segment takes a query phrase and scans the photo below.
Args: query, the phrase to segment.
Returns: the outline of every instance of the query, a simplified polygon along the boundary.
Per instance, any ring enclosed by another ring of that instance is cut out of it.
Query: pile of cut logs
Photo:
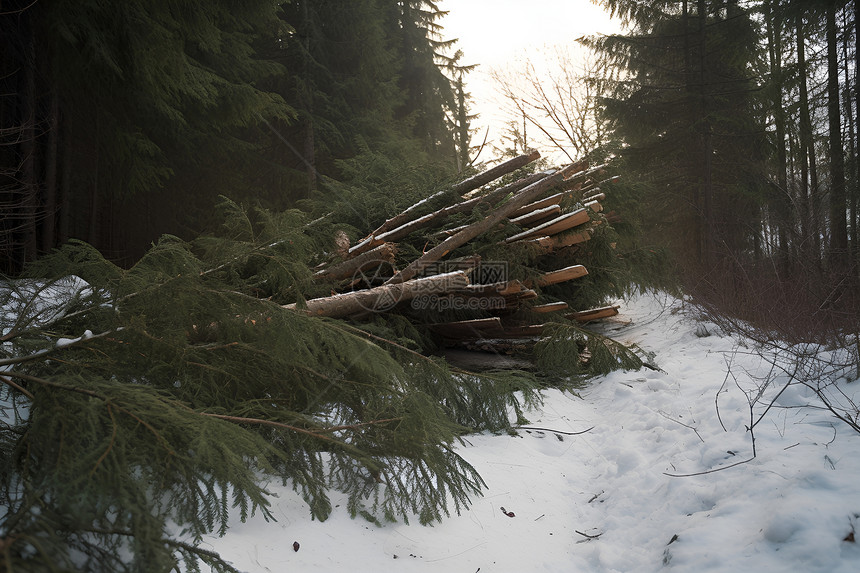
[[[583,265],[576,264],[544,272],[529,280],[509,280],[504,271],[482,262],[479,255],[463,256],[452,261],[443,259],[455,250],[509,221],[519,230],[500,241],[506,245],[528,245],[538,254],[575,252],[575,246],[591,239],[595,226],[605,223],[600,202],[606,197],[601,191],[598,177],[604,173],[603,166],[591,167],[583,160],[555,170],[530,174],[504,186],[493,182],[539,159],[539,152],[534,151],[504,162],[415,204],[385,222],[352,247],[344,234],[339,239],[340,256],[315,271],[315,280],[336,283],[343,292],[287,306],[315,316],[354,317],[375,312],[389,312],[408,304],[415,310],[431,304],[439,308],[464,308],[485,310],[489,317],[427,325],[450,345],[473,350],[490,350],[509,354],[529,348],[543,333],[544,324],[526,323],[513,317],[515,311],[523,307],[540,314],[562,312],[567,319],[586,322],[617,314],[617,305],[571,312],[566,302],[532,305],[541,288],[582,277],[588,273]],[[419,257],[398,269],[395,265],[397,242],[420,230],[429,247]],[[480,205],[487,212],[481,219],[464,226],[445,228],[452,215],[471,212]],[[425,213],[436,200],[453,196],[459,199],[452,204]]]

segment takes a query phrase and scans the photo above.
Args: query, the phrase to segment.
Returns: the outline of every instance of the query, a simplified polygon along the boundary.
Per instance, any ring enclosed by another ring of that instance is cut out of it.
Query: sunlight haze
[[[472,95],[472,112],[481,115],[472,124],[479,130],[473,137],[473,144],[480,144],[486,128],[490,128],[489,141],[497,140],[508,118],[504,117],[494,83],[489,73],[493,69],[515,69],[527,59],[539,68],[552,58],[557,48],[566,47],[573,53],[585,50],[576,43],[576,39],[585,35],[618,32],[621,25],[600,7],[587,0],[534,0],[528,3],[512,0],[441,0],[439,7],[449,12],[441,22],[446,38],[458,40],[455,48],[464,51],[462,63],[480,65],[467,77],[467,88]]]

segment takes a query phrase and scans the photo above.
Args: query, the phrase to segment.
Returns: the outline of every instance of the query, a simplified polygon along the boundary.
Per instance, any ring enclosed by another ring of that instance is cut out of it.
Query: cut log
[[[399,227],[381,234],[374,239],[378,241],[396,241],[405,237],[416,230],[438,224],[454,214],[470,211],[480,204],[485,203],[493,206],[511,193],[515,193],[546,176],[546,174],[538,173],[521,179],[516,182],[491,191],[486,194],[444,208],[414,220],[405,223]],[[369,248],[373,246],[373,240],[361,247]],[[360,252],[361,248],[354,249],[354,253]]]
[[[354,257],[360,254],[369,251],[385,242],[372,235],[370,235],[355,245],[349,248],[348,255]]]
[[[420,278],[400,283],[387,284],[380,286],[306,301],[306,308],[299,308],[295,303],[283,306],[284,308],[301,311],[312,316],[345,317],[367,312],[385,312],[401,302],[408,301],[419,296],[444,294],[451,291],[462,290],[470,283],[465,271],[454,272]]]
[[[585,208],[582,208],[574,212],[567,213],[529,230],[517,234],[507,238],[504,242],[509,243],[520,240],[545,236],[550,236],[588,222],[590,218]]]
[[[546,253],[556,250],[589,241],[593,232],[590,228],[583,231],[575,233],[569,233],[562,235],[552,237],[544,236],[529,240],[524,242],[537,246]]]
[[[532,150],[527,153],[504,162],[494,167],[454,185],[452,189],[455,193],[464,194],[496,179],[504,175],[512,172],[540,158],[540,154],[537,150]]]
[[[529,227],[540,223],[548,218],[557,216],[561,212],[561,207],[558,205],[551,205],[546,207],[537,209],[533,211],[524,214],[511,220],[511,222],[523,227]]]
[[[614,306],[609,306],[571,313],[564,316],[566,318],[580,322],[587,322],[617,315],[620,305],[612,305]]]
[[[582,201],[585,203],[592,201],[603,201],[606,197],[605,193],[599,192],[600,187],[596,187],[590,191],[587,197],[583,197]],[[599,191],[595,194],[594,191]]]
[[[584,207],[591,210],[593,212],[597,213],[602,212],[603,208],[599,201],[590,201],[586,203],[585,202]]]
[[[567,310],[569,307],[568,303],[561,301],[534,306],[530,310],[534,312],[541,313],[546,313]]]
[[[476,296],[480,297],[491,296],[514,296],[529,290],[530,289],[517,279],[512,281],[487,284],[471,284],[455,293],[467,296]]]
[[[540,324],[541,325],[533,325],[511,326],[505,327],[503,333],[503,338],[512,338],[517,339],[531,337],[537,337],[542,335],[544,330],[544,325]]]
[[[394,243],[385,243],[356,257],[331,266],[319,271],[314,274],[314,281],[329,280],[341,280],[352,277],[359,272],[365,272],[374,269],[384,262],[393,262],[396,249]]]
[[[507,338],[497,338],[493,339],[483,339],[462,341],[456,344],[457,347],[472,351],[489,352],[497,355],[528,354],[533,350],[537,342],[536,338],[509,339]]]
[[[532,201],[561,182],[566,171],[563,169],[542,179],[523,189],[508,201],[495,209],[483,219],[465,228],[428,251],[390,279],[386,284],[390,284],[407,281],[421,272],[423,268],[445,256],[453,250],[485,232],[503,220],[516,210]]]
[[[477,188],[540,158],[540,154],[537,150],[511,159],[481,173],[454,185],[451,189],[455,194],[461,194]],[[449,193],[448,189],[436,193],[431,196],[416,203],[397,215],[387,220],[358,244],[350,249],[350,254],[358,254],[376,246],[383,241],[374,241],[373,238],[403,225],[413,219],[417,212],[434,199],[441,197]],[[359,247],[367,241],[372,244],[368,247]]]
[[[533,280],[535,287],[542,287],[567,281],[582,277],[588,274],[587,269],[582,265],[575,265],[546,273]]]
[[[504,332],[500,318],[496,317],[435,324],[429,325],[430,329],[446,338],[454,340],[476,339],[488,337],[501,336]]]
[[[557,193],[529,204],[523,207],[512,214],[511,217],[515,218],[523,215],[538,209],[541,209],[550,206],[559,204],[567,193]]]
[[[532,289],[525,289],[525,290],[505,296],[506,306],[508,308],[518,306],[520,302],[526,300],[530,300],[538,297],[538,293]]]

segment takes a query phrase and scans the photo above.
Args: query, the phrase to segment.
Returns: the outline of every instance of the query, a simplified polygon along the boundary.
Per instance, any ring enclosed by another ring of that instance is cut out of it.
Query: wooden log
[[[617,315],[620,305],[612,305],[588,310],[571,313],[564,316],[566,318],[580,322],[586,322],[609,317]]]
[[[398,303],[410,300],[418,296],[440,294],[463,289],[470,283],[465,271],[456,271],[449,273],[425,277],[399,283],[385,284],[381,286],[306,301],[306,308],[299,308],[295,303],[283,306],[284,308],[300,311],[312,316],[344,317],[367,312],[384,312],[391,309]]]
[[[587,269],[582,265],[575,265],[549,272],[542,275],[533,280],[535,287],[542,287],[567,281],[582,277],[588,274]],[[528,285],[528,281],[525,283]]]
[[[567,193],[557,193],[529,204],[523,207],[512,214],[511,217],[514,218],[524,215],[535,210],[558,204],[562,201],[566,194]]]
[[[569,307],[568,303],[561,301],[534,306],[530,310],[534,312],[541,313],[546,313],[567,310]]]
[[[538,209],[515,218],[511,219],[511,222],[523,227],[529,227],[537,224],[551,217],[557,217],[562,208],[558,205],[551,205],[546,207]]]
[[[381,234],[374,239],[378,241],[398,241],[416,230],[438,224],[454,214],[470,211],[480,204],[484,203],[494,205],[511,193],[516,192],[546,176],[545,174],[537,173],[521,179],[514,183],[493,190],[488,193],[441,209],[411,221],[405,223],[401,226]],[[372,240],[362,249],[373,245]],[[361,249],[357,249],[353,252],[359,252]]]
[[[588,181],[591,176],[601,174],[605,171],[606,165],[602,164],[589,169],[584,169],[568,175],[565,179],[564,183],[558,186],[560,191],[579,190],[587,189],[589,185],[593,186],[597,184]]]
[[[583,231],[575,233],[569,233],[552,237],[545,236],[523,241],[526,243],[532,244],[540,248],[545,254],[556,250],[585,242],[591,239],[593,233],[592,229],[587,229]]]
[[[432,236],[437,239],[444,239],[452,236],[461,231],[470,225],[466,224],[457,227],[440,231]]]
[[[540,153],[536,150],[532,150],[527,153],[504,162],[494,167],[461,182],[453,186],[453,191],[461,195],[479,187],[528,164],[540,158]]]
[[[451,188],[454,193],[460,195],[516,170],[540,158],[540,151],[531,151],[499,164],[494,167],[458,183]],[[445,190],[433,194],[429,197],[418,202],[387,220],[356,245],[349,250],[351,254],[358,254],[374,247],[382,242],[372,240],[377,236],[397,228],[412,220],[416,212],[433,200],[448,194],[451,191]],[[369,240],[370,246],[360,246]]]
[[[543,333],[544,325],[515,325],[503,326],[501,320],[497,317],[487,318],[429,325],[431,329],[449,340],[475,340],[493,338],[503,339],[508,338],[518,339],[539,336]]]
[[[540,324],[541,325],[533,325],[511,326],[505,327],[503,333],[503,338],[512,338],[516,339],[542,336],[544,329],[544,325]]]
[[[379,239],[375,235],[370,235],[348,249],[348,256],[354,257],[360,254],[369,251],[385,242]]]
[[[453,250],[485,232],[503,220],[516,210],[534,200],[563,181],[566,170],[562,169],[555,173],[547,176],[523,189],[509,200],[489,213],[487,217],[469,226],[443,241],[438,245],[425,253],[391,278],[386,284],[390,284],[407,281],[421,272],[424,267],[431,263],[439,260]]]
[[[499,336],[503,334],[504,330],[502,326],[501,319],[497,317],[433,324],[429,325],[430,329],[446,338],[456,340],[473,339],[484,338],[490,336]]]
[[[602,212],[603,209],[601,204],[597,201],[591,201],[584,204],[584,207],[591,210],[593,212],[597,213]]]
[[[510,294],[504,297],[506,302],[506,307],[518,306],[520,302],[526,300],[530,300],[538,297],[538,293],[532,289],[528,288],[519,292]]]
[[[588,222],[590,219],[585,207],[571,213],[567,213],[540,225],[534,228],[517,234],[507,238],[504,242],[509,243],[520,240],[545,236],[550,236],[559,233],[563,231]]]
[[[358,256],[320,270],[314,274],[314,281],[329,280],[340,280],[352,277],[358,272],[364,272],[376,268],[383,262],[393,262],[396,250],[396,246],[392,243],[384,243],[371,250],[364,253]]]
[[[461,341],[456,344],[456,347],[463,348],[475,352],[490,352],[497,355],[526,354],[530,353],[538,341],[534,338],[524,338],[520,339],[506,338],[496,338],[494,339],[482,339]]]
[[[529,290],[528,287],[518,280],[488,284],[470,284],[454,294],[461,294],[465,296],[477,296],[481,297],[494,295],[499,296],[512,296]]]
[[[621,177],[616,175],[606,179],[600,181],[599,184],[601,185],[606,184],[610,184],[615,183],[619,181]]]

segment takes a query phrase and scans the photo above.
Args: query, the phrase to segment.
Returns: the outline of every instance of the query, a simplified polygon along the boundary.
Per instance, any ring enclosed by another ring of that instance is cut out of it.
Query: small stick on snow
[[[602,536],[604,532],[599,533],[595,535],[590,535],[577,530],[575,530],[576,533],[581,535],[589,539],[597,539],[601,536]]]
[[[545,428],[536,427],[516,426],[515,429],[531,430],[540,431],[544,431],[567,435],[578,435],[586,433],[594,429],[595,425],[585,430],[580,431],[576,432],[568,432]]]

